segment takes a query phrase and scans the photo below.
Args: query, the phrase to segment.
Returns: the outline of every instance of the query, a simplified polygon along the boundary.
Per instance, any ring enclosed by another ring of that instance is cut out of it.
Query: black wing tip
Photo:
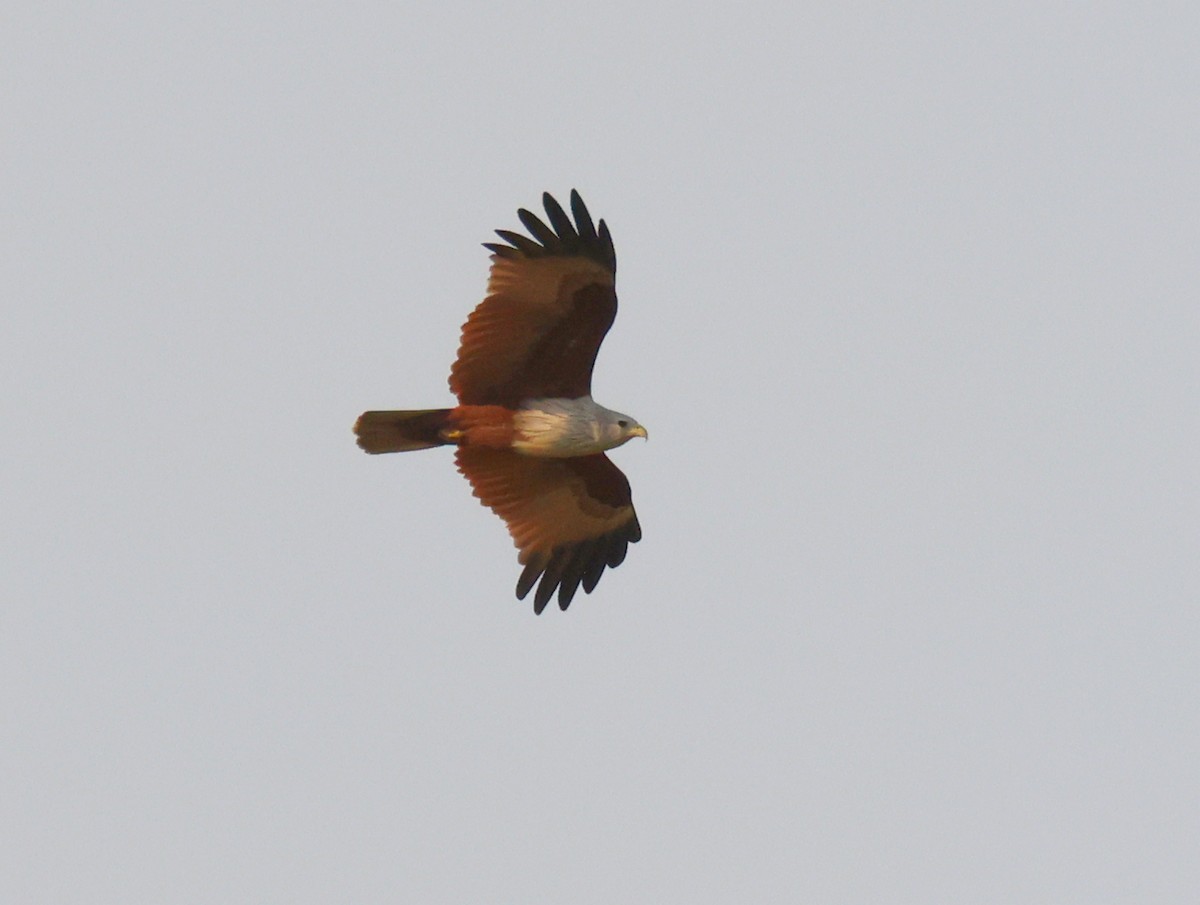
[[[504,258],[516,258],[521,256],[516,248],[508,245],[497,243],[481,243],[483,247],[489,250],[493,255]]]
[[[556,547],[552,552],[536,555],[525,567],[516,585],[516,597],[523,601],[536,584],[537,588],[534,598],[534,613],[539,616],[556,594],[559,610],[566,611],[580,588],[589,596],[597,586],[604,572],[620,565],[626,557],[629,544],[641,541],[642,531],[635,515],[632,521],[616,530],[589,541]]]
[[[549,248],[533,239],[516,232],[504,229],[498,229],[494,232],[502,239],[510,244],[521,255],[528,258],[544,257],[552,252]]]
[[[485,243],[485,247],[500,257],[584,256],[600,264],[614,274],[616,270],[615,252],[610,234],[604,220],[595,225],[578,191],[573,188],[570,193],[570,206],[573,220],[549,191],[543,193],[542,200],[549,224],[527,209],[519,207],[517,216],[528,231],[529,236],[506,230],[496,230],[497,235],[509,244]]]
[[[597,238],[596,229],[590,214],[577,189],[571,189],[570,203],[577,230],[582,240],[586,242],[595,242]]]

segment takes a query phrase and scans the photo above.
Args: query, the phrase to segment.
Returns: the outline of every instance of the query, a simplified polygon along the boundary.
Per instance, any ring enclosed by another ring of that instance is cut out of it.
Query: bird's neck
[[[536,399],[525,402],[514,416],[515,433],[512,448],[526,455],[545,457],[573,457],[598,453],[610,448],[612,444],[604,442],[601,427],[607,410],[594,402],[589,395],[573,399],[557,398]]]

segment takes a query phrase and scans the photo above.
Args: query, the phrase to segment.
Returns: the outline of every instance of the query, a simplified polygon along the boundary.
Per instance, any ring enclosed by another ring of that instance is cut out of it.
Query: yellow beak
[[[643,426],[639,425],[630,430],[630,437],[638,436],[644,439],[648,440],[648,432]]]

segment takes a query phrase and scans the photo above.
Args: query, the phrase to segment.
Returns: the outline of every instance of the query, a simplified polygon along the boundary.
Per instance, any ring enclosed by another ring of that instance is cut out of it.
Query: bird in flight
[[[536,584],[534,611],[540,614],[557,590],[559,608],[566,610],[579,587],[591,594],[605,570],[623,562],[629,545],[642,539],[627,477],[604,453],[648,432],[634,418],[599,405],[591,398],[591,377],[598,350],[616,315],[615,256],[611,236],[603,219],[595,224],[577,191],[569,196],[573,220],[548,192],[542,196],[549,225],[525,208],[517,212],[529,235],[497,229],[503,243],[484,243],[492,253],[486,296],[467,319],[448,383],[459,405],[446,409],[363,412],[354,426],[360,448],[373,454],[455,445],[458,470],[468,479],[476,496],[506,522],[524,568],[515,589],[522,600]]]

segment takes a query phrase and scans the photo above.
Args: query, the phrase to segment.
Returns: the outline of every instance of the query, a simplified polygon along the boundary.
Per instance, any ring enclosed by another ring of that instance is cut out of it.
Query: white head
[[[598,406],[597,428],[599,432],[597,440],[603,443],[605,448],[614,448],[623,444],[635,437],[648,438],[648,431],[630,416]]]

